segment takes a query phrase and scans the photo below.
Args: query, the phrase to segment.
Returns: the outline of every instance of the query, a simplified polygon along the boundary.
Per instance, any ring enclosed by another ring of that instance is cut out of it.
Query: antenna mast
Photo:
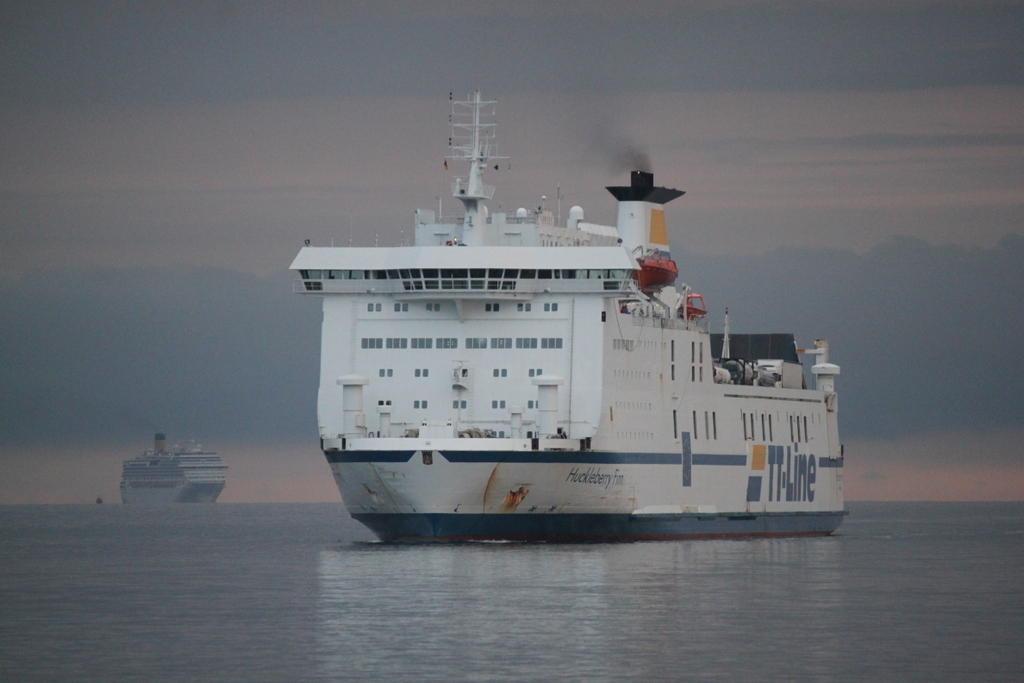
[[[730,349],[730,329],[728,308],[725,309],[724,330],[722,346],[721,359],[726,359],[731,358]]]
[[[483,170],[491,161],[508,158],[495,155],[496,145],[495,101],[484,101],[478,89],[464,101],[452,100],[450,151],[446,158],[455,161],[469,161],[468,176],[455,176],[452,185],[452,195],[463,203],[465,212],[463,242],[470,245],[482,244],[482,201],[493,198],[495,187],[484,183],[482,176]]]

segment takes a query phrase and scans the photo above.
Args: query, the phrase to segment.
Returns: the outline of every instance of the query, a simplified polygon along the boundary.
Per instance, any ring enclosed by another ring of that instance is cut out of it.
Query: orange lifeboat
[[[680,312],[685,315],[686,320],[697,320],[706,317],[707,310],[701,293],[691,293],[686,296],[685,313],[682,306]]]
[[[648,293],[659,291],[666,286],[671,285],[676,279],[678,275],[678,268],[674,261],[660,254],[653,254],[648,256],[638,259],[639,269],[635,271],[634,276],[643,292]]]

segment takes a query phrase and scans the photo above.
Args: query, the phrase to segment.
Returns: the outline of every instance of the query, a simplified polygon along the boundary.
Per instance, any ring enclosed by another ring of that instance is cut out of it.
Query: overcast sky
[[[318,319],[315,301],[291,295],[287,267],[300,244],[394,244],[409,237],[415,207],[434,208],[451,180],[444,168],[449,90],[460,96],[478,87],[498,100],[498,149],[511,160],[487,180],[499,186],[491,209],[535,205],[561,188],[567,206],[580,203],[590,221],[613,222],[615,206],[603,186],[623,183],[633,161],[646,158],[658,182],[687,192],[669,207],[671,242],[685,281],[704,293],[717,320],[728,305],[737,331],[795,331],[802,344],[827,335],[840,365],[844,440],[865,445],[858,465],[851,458],[847,489],[864,497],[1024,497],[1024,404],[1019,397],[1024,309],[1024,4],[1017,2],[737,1],[725,2],[6,2],[0,8],[0,445],[9,484],[0,486],[0,503],[88,499],[102,483],[40,485],[39,452],[115,449],[104,473],[115,489],[121,460],[146,446],[155,427],[241,454],[255,441],[301,451],[311,477],[330,476],[314,452]],[[225,491],[225,500],[302,499],[301,488],[251,467],[251,482]],[[264,448],[266,472],[280,465]]]

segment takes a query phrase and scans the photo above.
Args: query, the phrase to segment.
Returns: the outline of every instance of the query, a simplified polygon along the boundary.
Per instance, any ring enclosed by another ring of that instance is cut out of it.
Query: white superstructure
[[[321,444],[349,512],[384,540],[479,539],[603,540],[831,533],[843,519],[842,452],[838,439],[834,377],[840,369],[828,362],[826,341],[815,344],[814,387],[807,390],[792,335],[730,335],[728,358],[721,358],[722,340],[709,334],[701,296],[673,283],[678,269],[669,254],[664,206],[683,192],[653,185],[653,174],[635,171],[628,186],[607,188],[619,202],[617,227],[586,223],[581,207],[572,207],[563,226],[544,208],[490,214],[484,203],[496,192],[482,177],[495,157],[492,105],[477,94],[453,105],[452,162],[469,162],[469,174],[453,179],[452,190],[465,209],[460,218],[446,218],[424,209],[415,213],[415,246],[383,248],[305,247],[293,262],[298,293],[323,297],[321,375],[318,405]]]
[[[202,446],[191,442],[167,450],[165,434],[156,433],[154,448],[132,459],[124,461],[120,489],[123,503],[148,503],[215,502],[225,485],[225,473],[227,468],[216,453],[203,450]]]

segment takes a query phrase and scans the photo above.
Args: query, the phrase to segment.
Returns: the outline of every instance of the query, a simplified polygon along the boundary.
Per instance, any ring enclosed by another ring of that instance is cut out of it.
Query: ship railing
[[[545,222],[546,217],[539,215],[534,211],[525,217],[519,217],[512,214],[506,214],[504,218],[504,224],[509,225],[515,224],[526,225],[538,225],[553,226],[553,220]],[[461,214],[447,214],[437,216],[434,225],[452,225],[461,226],[465,224],[465,216]],[[486,218],[486,224],[495,224],[495,219],[494,215],[488,215]],[[428,225],[426,222],[419,225]]]
[[[575,293],[605,293],[617,295],[630,290],[631,279],[585,279],[539,280],[471,278],[404,280],[330,280],[298,279],[293,281],[293,292],[317,294],[331,293],[346,294],[374,293],[379,294],[392,294],[417,298],[435,297],[441,293],[470,298],[483,298],[506,295],[532,295],[546,293],[570,294]]]
[[[691,320],[687,320],[683,318],[673,318],[655,315],[643,310],[637,310],[632,313],[631,318],[634,326],[655,328],[698,331],[709,332],[709,324],[706,318]]]

